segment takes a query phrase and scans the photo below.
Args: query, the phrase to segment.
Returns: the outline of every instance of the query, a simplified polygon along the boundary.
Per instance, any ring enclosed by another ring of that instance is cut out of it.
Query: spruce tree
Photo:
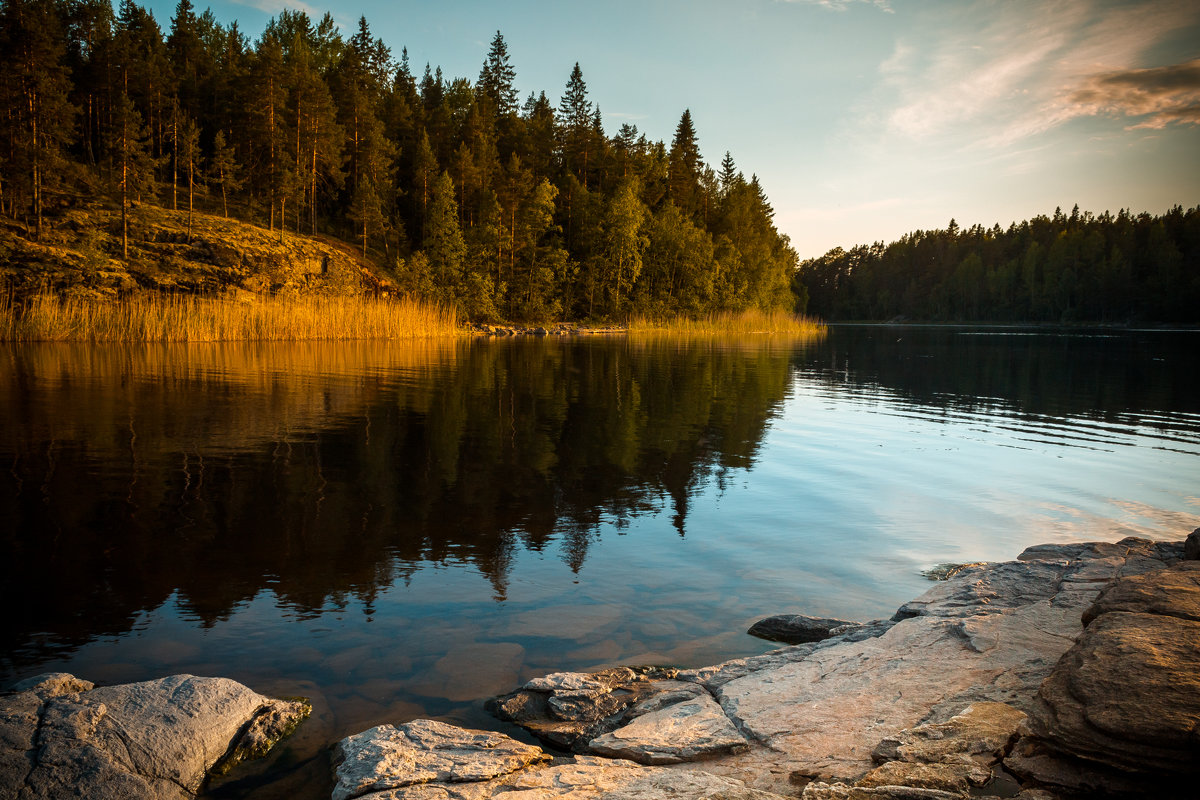
[[[504,116],[517,112],[517,93],[514,85],[515,71],[510,62],[507,46],[500,31],[497,30],[486,59],[483,64],[477,84],[477,89],[491,100],[498,116]]]
[[[576,62],[569,77],[564,93],[559,105],[560,128],[562,133],[562,148],[567,169],[575,174],[587,189],[589,146],[593,121],[593,109],[591,101],[587,99],[587,88],[578,62]]]
[[[727,195],[738,178],[738,174],[735,163],[729,151],[726,151],[725,155],[721,163],[721,169],[718,176],[720,183],[722,194]]]
[[[697,143],[697,138],[690,111],[685,109],[677,126],[669,154],[669,193],[672,200],[689,216],[696,216],[700,208],[700,174],[702,165]]]
[[[466,250],[466,245],[459,225],[453,181],[447,172],[443,172],[434,182],[429,208],[429,215],[424,242],[424,252],[429,261],[434,279],[445,299],[452,300],[454,291],[460,282]]]

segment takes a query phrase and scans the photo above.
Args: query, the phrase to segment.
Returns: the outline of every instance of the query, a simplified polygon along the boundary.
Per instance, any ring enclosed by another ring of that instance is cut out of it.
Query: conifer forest
[[[630,315],[693,315],[716,311],[792,309],[797,254],[772,222],[772,209],[756,176],[745,177],[727,152],[715,168],[703,159],[691,113],[683,109],[672,142],[652,141],[628,123],[609,136],[578,64],[564,71],[565,84],[557,103],[544,91],[518,97],[515,68],[502,34],[497,31],[476,78],[446,77],[438,66],[416,65],[373,34],[365,17],[347,37],[327,14],[317,21],[300,11],[282,11],[254,38],[181,0],[167,26],[131,0],[114,9],[107,0],[4,0],[0,7],[0,73],[5,74],[0,132],[0,210],[38,236],[56,208],[102,199],[127,216],[143,204],[218,214],[293,234],[340,237],[393,275],[398,288],[410,295],[452,304],[472,319],[624,318]]]
[[[628,122],[610,136],[578,63],[567,69],[562,90],[517,96],[516,67],[498,30],[475,78],[446,76],[438,66],[418,65],[373,34],[366,18],[347,36],[327,13],[318,21],[301,11],[282,10],[255,38],[182,0],[167,25],[130,0],[1,0],[0,22],[0,212],[36,242],[60,209],[102,203],[122,213],[112,258],[127,258],[129,218],[145,205],[218,215],[291,235],[329,237],[350,242],[407,296],[444,303],[473,320],[621,319],[748,311],[807,311],[828,319],[1083,322],[1194,322],[1200,302],[1200,210],[1176,208],[1163,215],[1060,212],[1016,224],[913,232],[896,242],[840,248],[803,262],[773,221],[774,212],[757,175],[745,176],[730,153],[706,162],[690,110],[682,110],[671,142],[653,141]]]

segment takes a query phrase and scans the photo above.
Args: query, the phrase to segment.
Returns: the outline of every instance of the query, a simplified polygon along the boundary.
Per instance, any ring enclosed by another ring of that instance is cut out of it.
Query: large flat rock
[[[872,751],[883,740],[924,723],[945,721],[974,702],[999,702],[1028,713],[1041,683],[1082,631],[1081,614],[1112,579],[1164,568],[1179,559],[1181,546],[1131,538],[1118,542],[1031,547],[1015,561],[967,569],[902,607],[894,625],[877,637],[797,646],[785,663],[771,663],[713,688],[728,717],[758,745],[746,753],[680,769],[700,769],[741,779],[749,785],[785,793],[794,774],[814,775],[852,783],[873,768]]]
[[[209,771],[220,761],[235,760],[249,754],[245,747],[257,754],[291,730],[308,712],[307,703],[266,698],[229,679],[178,675],[151,681],[92,689],[90,684],[67,675],[56,674],[17,686],[23,690],[0,699],[0,798],[31,800],[39,798],[152,798],[170,800],[195,797]]]
[[[638,717],[628,724],[590,741],[589,750],[596,754],[633,760],[643,764],[659,765],[692,761],[747,750],[747,742],[718,705],[706,692]]]
[[[782,800],[781,796],[747,787],[737,780],[701,773],[679,773],[660,767],[645,767],[626,760],[581,756],[557,759],[552,763],[542,763],[550,757],[543,755],[511,770],[496,761],[491,751],[498,746],[508,753],[516,743],[510,739],[507,743],[476,738],[480,734],[433,722],[426,743],[438,751],[437,741],[441,739],[455,751],[456,765],[425,783],[413,779],[430,774],[415,763],[411,767],[401,758],[388,760],[393,775],[358,794],[348,795],[363,800],[488,800],[497,799],[548,800],[565,797],[574,800],[660,800],[665,797],[680,800]],[[490,766],[485,768],[474,764],[475,759]],[[419,719],[418,724],[428,725],[429,721]],[[334,798],[344,797],[335,790]]]
[[[417,784],[438,783],[483,782],[549,758],[539,748],[519,742],[501,734],[461,728],[432,720],[420,719],[400,726],[382,725],[343,739],[335,749],[336,783],[332,795],[333,800],[348,800]]]

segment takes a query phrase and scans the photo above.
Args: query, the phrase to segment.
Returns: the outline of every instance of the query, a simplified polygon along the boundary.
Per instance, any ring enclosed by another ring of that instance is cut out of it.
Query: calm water
[[[742,632],[760,616],[788,611],[859,619],[884,616],[928,586],[919,571],[937,562],[1009,559],[1031,543],[1138,536],[1178,539],[1200,522],[1200,333],[1130,332],[1095,334],[878,327],[833,329],[825,339],[635,342],[617,339],[142,347],[23,346],[0,349],[0,590],[5,609],[0,652],[0,685],[42,671],[65,670],[104,684],[182,673],[230,676],[266,693],[312,696],[317,714],[269,770],[289,791],[328,797],[320,745],[372,725],[430,715],[475,726],[498,726],[482,712],[482,700],[543,672],[627,663],[706,664],[771,648]],[[216,792],[244,796],[263,778],[246,773]]]

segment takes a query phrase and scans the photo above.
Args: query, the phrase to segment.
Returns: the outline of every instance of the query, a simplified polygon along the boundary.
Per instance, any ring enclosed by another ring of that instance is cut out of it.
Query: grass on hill
[[[118,299],[102,297],[64,296],[42,291],[18,303],[11,298],[0,298],[0,341],[167,342],[319,340],[343,340],[385,338],[419,338],[456,335],[460,332],[456,310],[420,301],[353,295],[253,295],[249,297],[140,294]]]

